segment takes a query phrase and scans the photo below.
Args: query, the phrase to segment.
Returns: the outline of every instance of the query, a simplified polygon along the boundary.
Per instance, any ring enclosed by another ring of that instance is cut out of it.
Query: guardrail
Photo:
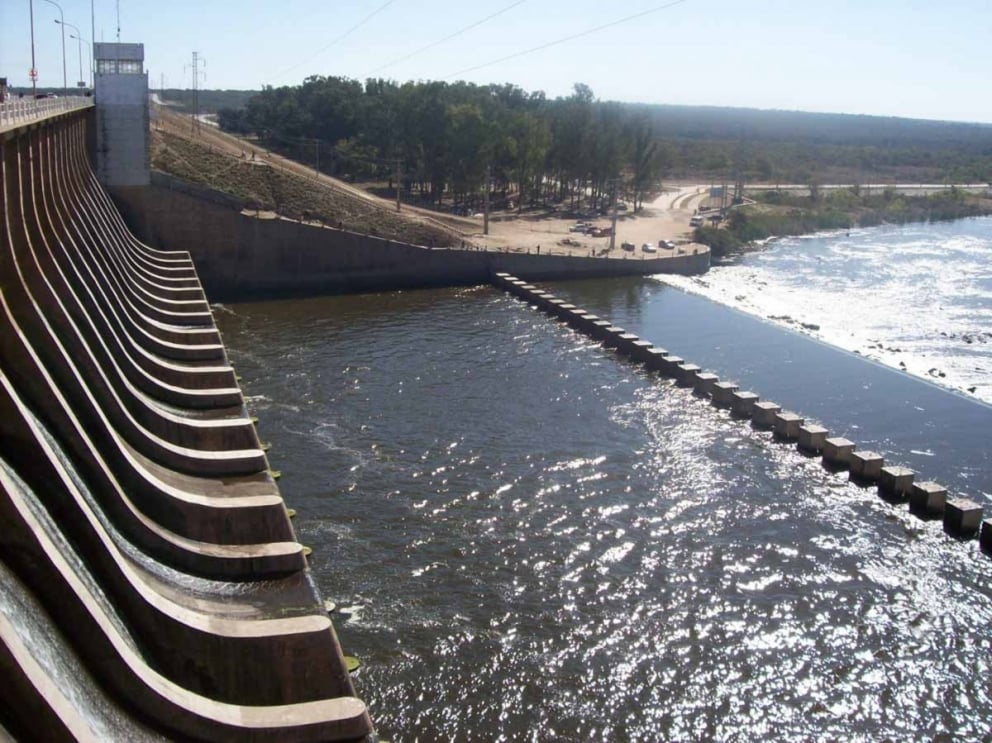
[[[26,98],[9,100],[0,104],[0,130],[57,114],[93,106],[93,97],[77,96],[36,99]]]

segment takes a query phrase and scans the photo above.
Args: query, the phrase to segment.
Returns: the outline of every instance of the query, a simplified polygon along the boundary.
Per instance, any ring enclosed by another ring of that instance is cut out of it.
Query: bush
[[[739,240],[733,233],[723,229],[703,226],[696,229],[694,235],[694,241],[709,246],[713,256],[720,257],[740,249],[744,243]]]

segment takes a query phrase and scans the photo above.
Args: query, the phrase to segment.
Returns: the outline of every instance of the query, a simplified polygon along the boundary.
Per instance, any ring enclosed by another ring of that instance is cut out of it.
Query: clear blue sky
[[[206,59],[204,88],[251,88],[267,84],[296,84],[309,74],[339,75],[363,79],[373,74],[398,80],[465,79],[480,83],[507,82],[555,96],[567,94],[575,82],[586,82],[600,99],[875,114],[992,123],[992,0],[688,0],[578,39],[491,65],[470,69],[666,4],[661,0],[521,0],[346,0],[238,0],[120,0],[121,41],[144,42],[152,87],[190,87],[192,51]],[[30,65],[29,0],[0,0],[0,72],[15,85],[27,85]],[[39,85],[54,86],[63,83],[57,8],[45,0],[33,0]],[[116,1],[94,0],[97,40],[116,40]],[[90,36],[90,0],[58,0],[68,21]],[[384,66],[504,9],[503,13],[449,41],[380,70]],[[78,75],[77,45],[66,36],[70,86]],[[346,33],[374,12],[366,23]]]

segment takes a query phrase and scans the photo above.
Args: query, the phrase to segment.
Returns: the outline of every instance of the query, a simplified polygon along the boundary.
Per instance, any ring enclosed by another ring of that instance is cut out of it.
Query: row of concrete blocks
[[[678,386],[692,388],[695,394],[710,400],[715,407],[728,408],[733,417],[750,421],[755,428],[771,430],[777,440],[794,443],[802,453],[821,456],[824,466],[834,471],[847,470],[852,481],[862,485],[876,485],[881,496],[890,502],[908,502],[911,512],[923,518],[942,518],[945,530],[952,535],[969,538],[979,534],[982,549],[992,554],[992,518],[983,520],[983,506],[964,498],[948,498],[946,488],[932,481],[914,482],[916,473],[906,467],[885,465],[883,455],[870,451],[858,451],[855,443],[840,437],[830,437],[827,428],[806,421],[795,413],[783,410],[774,402],[762,401],[757,393],[742,390],[734,383],[721,381],[719,377],[600,318],[508,274],[495,274],[494,284],[630,358],[651,370],[673,379]]]

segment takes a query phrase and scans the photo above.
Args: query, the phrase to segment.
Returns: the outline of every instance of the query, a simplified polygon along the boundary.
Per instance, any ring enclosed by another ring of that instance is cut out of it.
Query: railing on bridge
[[[5,129],[56,114],[89,107],[94,105],[92,97],[80,96],[71,96],[36,99],[29,98],[19,99],[12,99],[0,104],[0,130]]]

